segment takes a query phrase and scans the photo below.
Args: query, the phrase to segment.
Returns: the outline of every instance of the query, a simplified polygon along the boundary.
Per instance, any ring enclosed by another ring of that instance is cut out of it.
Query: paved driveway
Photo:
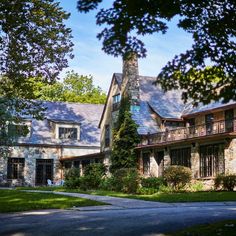
[[[102,235],[113,236],[124,235],[141,236],[167,235],[167,232],[172,232],[196,224],[207,223],[225,219],[236,219],[236,202],[218,203],[197,203],[175,204],[170,204],[160,203],[110,197],[79,195],[88,198],[108,202],[114,205],[80,208],[74,208],[70,210],[48,210],[36,211],[12,214],[0,214],[0,235],[16,235],[20,236],[27,235],[37,236],[50,235],[74,235],[87,236],[94,235],[98,236]],[[70,195],[68,192],[66,195]]]

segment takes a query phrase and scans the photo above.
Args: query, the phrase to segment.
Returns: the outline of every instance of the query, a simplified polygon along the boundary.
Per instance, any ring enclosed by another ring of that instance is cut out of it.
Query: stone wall
[[[232,140],[227,142],[225,149],[225,173],[228,174],[236,174],[236,139],[232,139]]]
[[[7,158],[0,158],[0,182],[3,184],[9,181],[11,185],[22,185],[33,186],[35,185],[36,169],[36,159],[53,159],[53,181],[55,181],[62,178],[62,170],[61,165],[59,160],[63,155],[74,156],[84,155],[99,152],[99,148],[75,148],[49,147],[45,147],[39,146],[41,147],[21,146],[13,147],[9,157],[16,158],[25,158],[24,173],[24,181],[18,180],[7,180]]]

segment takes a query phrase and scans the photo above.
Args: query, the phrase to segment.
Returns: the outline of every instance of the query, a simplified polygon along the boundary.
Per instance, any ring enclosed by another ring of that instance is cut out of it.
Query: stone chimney
[[[139,106],[140,97],[139,92],[139,81],[138,62],[138,57],[136,53],[130,53],[129,55],[123,58],[123,77],[121,90],[122,96],[128,96],[130,100],[131,106]]]

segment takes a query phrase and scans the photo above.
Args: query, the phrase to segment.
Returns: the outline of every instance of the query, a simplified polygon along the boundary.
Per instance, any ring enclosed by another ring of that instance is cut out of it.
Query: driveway
[[[56,193],[84,197],[95,200],[106,202],[114,205],[93,207],[75,208],[68,210],[46,210],[9,214],[0,214],[0,235],[17,235],[21,236],[26,235],[38,236],[47,235],[72,235],[89,236],[98,235],[116,236],[124,235],[141,236],[167,235],[168,232],[173,232],[197,224],[208,223],[220,220],[229,219],[236,219],[236,202],[214,203],[189,203],[175,204],[152,202],[110,197],[96,196],[83,194],[65,193]]]

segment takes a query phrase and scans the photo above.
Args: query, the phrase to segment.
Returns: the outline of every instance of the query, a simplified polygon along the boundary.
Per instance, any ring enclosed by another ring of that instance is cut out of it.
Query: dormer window
[[[80,140],[80,126],[81,124],[72,120],[64,120],[48,119],[49,121],[50,126],[53,133],[53,135],[56,139],[67,140]]]
[[[78,131],[77,128],[73,128],[59,127],[59,139],[77,139],[78,135]]]

